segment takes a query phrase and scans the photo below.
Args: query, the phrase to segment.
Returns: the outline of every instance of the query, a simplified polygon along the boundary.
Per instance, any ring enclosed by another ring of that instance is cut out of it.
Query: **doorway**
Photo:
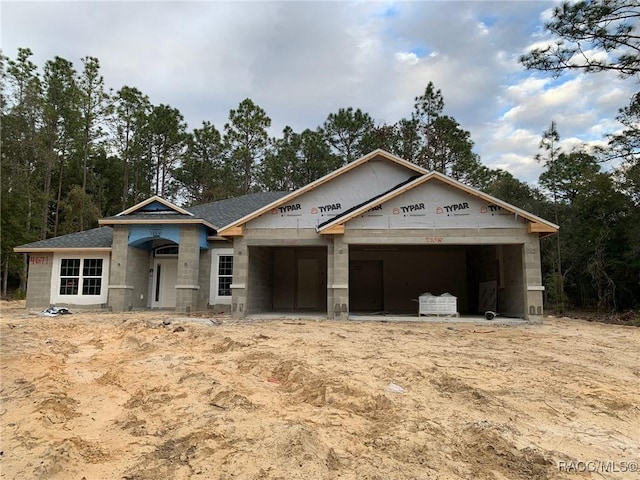
[[[380,312],[384,310],[383,273],[383,264],[382,260],[352,260],[349,265],[349,303],[351,311],[374,312]]]
[[[302,310],[318,310],[319,306],[319,285],[320,287],[319,260],[316,258],[297,258],[297,283],[296,308]]]
[[[273,312],[301,312],[310,313],[327,311],[327,249],[318,247],[289,247],[249,246],[249,275],[247,288],[252,292],[247,301],[247,312],[251,314]]]
[[[178,262],[177,258],[154,259],[154,277],[152,299],[152,307],[157,308],[176,308],[176,289]]]

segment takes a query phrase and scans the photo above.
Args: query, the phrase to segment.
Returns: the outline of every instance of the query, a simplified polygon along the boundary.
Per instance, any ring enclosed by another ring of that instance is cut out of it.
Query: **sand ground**
[[[519,326],[428,323],[321,322],[286,319],[238,323],[223,317],[182,318],[171,312],[79,313],[52,318],[28,314],[20,302],[1,303],[0,479],[127,479],[469,479],[640,478],[635,469],[640,458],[640,329],[550,317],[540,326]]]

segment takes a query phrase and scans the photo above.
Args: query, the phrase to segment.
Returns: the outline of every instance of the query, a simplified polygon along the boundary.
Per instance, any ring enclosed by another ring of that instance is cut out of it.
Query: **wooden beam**
[[[531,233],[556,233],[557,229],[551,226],[536,222],[529,222],[528,225],[528,232]]]
[[[344,234],[345,230],[345,227],[343,223],[341,224],[336,224],[320,232],[322,234],[331,235],[340,234]]]
[[[218,235],[226,237],[244,236],[244,225],[238,225],[240,226],[231,227],[218,232]]]

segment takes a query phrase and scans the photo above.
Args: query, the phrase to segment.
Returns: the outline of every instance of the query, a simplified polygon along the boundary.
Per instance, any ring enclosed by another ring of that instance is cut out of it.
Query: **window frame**
[[[213,305],[218,304],[230,305],[232,300],[232,295],[231,286],[233,283],[233,261],[234,253],[233,248],[212,249],[210,293],[210,299],[209,303]],[[221,261],[225,257],[231,257],[231,275],[220,274]],[[220,295],[219,292],[221,278],[230,278],[229,287],[230,295]]]
[[[54,254],[52,274],[50,302],[54,304],[96,305],[106,303],[108,296],[109,255],[101,252],[90,253],[66,252],[59,252]]]

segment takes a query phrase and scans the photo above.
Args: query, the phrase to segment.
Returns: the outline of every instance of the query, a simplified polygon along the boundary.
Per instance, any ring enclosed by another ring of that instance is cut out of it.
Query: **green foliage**
[[[225,153],[220,132],[209,122],[203,122],[202,128],[194,130],[192,134],[187,137],[187,149],[182,162],[180,166],[173,170],[173,174],[175,181],[172,187],[175,195],[181,195],[188,204],[206,203],[230,197],[235,192],[229,187],[232,183],[232,175],[229,164],[225,160]]]
[[[585,0],[576,2],[565,2],[560,6],[554,8],[552,18],[546,25],[546,29],[557,39],[552,44],[534,49],[519,60],[526,68],[552,72],[558,74],[566,70],[583,70],[587,72],[614,71],[623,76],[632,76],[640,73],[640,7],[637,0]],[[600,52],[607,53],[600,56]]]
[[[332,148],[334,155],[343,159],[344,163],[348,163],[364,155],[370,151],[367,144],[373,141],[370,136],[374,129],[374,123],[371,117],[359,109],[354,110],[352,107],[339,109],[337,113],[330,113],[321,130],[324,135],[326,140]]]
[[[234,193],[247,194],[257,186],[254,172],[265,156],[268,144],[268,136],[267,129],[271,124],[271,120],[263,109],[255,104],[249,99],[245,99],[239,105],[237,109],[229,111],[229,122],[224,127],[224,142],[232,175],[232,184],[235,188]]]
[[[478,175],[482,170],[482,166],[477,155],[473,153],[473,144],[469,132],[462,129],[458,122],[450,116],[443,115],[444,107],[444,101],[441,90],[435,88],[433,83],[429,82],[423,95],[415,98],[414,111],[410,120],[402,119],[396,126],[397,139],[395,145],[394,153],[429,170],[435,170],[467,183],[473,186],[479,186]]]
[[[491,195],[522,209],[538,215],[543,215],[542,211],[545,201],[539,191],[531,187],[527,184],[515,178],[511,173],[501,170],[497,170],[491,171],[487,169],[484,174],[480,176],[481,184],[479,188]]]
[[[562,239],[557,239],[556,260],[567,265],[566,284],[568,294],[580,305],[591,305],[602,309],[636,307],[638,300],[638,279],[640,275],[640,250],[638,168],[640,149],[640,94],[635,94],[628,106],[620,110],[619,120],[624,127],[622,132],[609,136],[609,145],[598,152],[599,160],[613,160],[622,165],[612,172],[601,172],[594,159],[582,153],[563,154],[558,151],[554,153],[552,132],[548,131],[545,164],[547,170],[540,179],[540,183],[553,198],[555,219],[562,227]],[[566,2],[554,9],[552,18],[546,25],[546,29],[555,38],[551,44],[533,50],[519,59],[526,68],[553,73],[556,77],[566,71],[598,72],[614,71],[624,78],[635,79],[640,71],[640,6],[636,0],[584,0],[576,2]],[[543,242],[543,249],[548,250],[549,242]]]
[[[581,191],[588,187],[589,183],[594,176],[600,171],[600,167],[593,156],[583,152],[574,152],[569,154],[560,153],[557,158],[547,163],[547,170],[540,175],[539,182],[540,186],[548,190],[554,191],[559,202],[572,203]]]
[[[121,211],[151,195],[151,187],[153,180],[153,171],[151,167],[150,144],[148,137],[148,125],[152,107],[148,97],[134,87],[123,86],[114,96],[111,110],[106,120],[110,134],[109,147],[114,149],[121,162],[121,177],[112,186],[119,186],[119,199],[118,204]]]
[[[180,111],[168,105],[154,105],[140,90],[126,85],[114,93],[106,92],[97,57],[84,57],[80,72],[67,60],[55,56],[40,69],[31,61],[32,51],[19,48],[15,60],[0,56],[0,109],[1,113],[0,190],[0,265],[15,285],[26,280],[23,255],[13,253],[14,246],[59,234],[95,227],[97,218],[114,215],[156,193],[189,205],[214,201],[256,190],[292,191],[379,147],[429,169],[437,170],[560,225],[562,234],[541,240],[543,269],[548,305],[561,310],[563,305],[588,306],[604,309],[637,307],[640,302],[638,283],[640,276],[640,193],[639,139],[640,99],[637,95],[618,117],[625,129],[609,138],[610,146],[599,153],[598,159],[579,151],[564,154],[558,147],[559,136],[555,122],[543,136],[539,158],[545,167],[537,189],[522,182],[506,171],[488,169],[473,152],[472,136],[452,117],[446,115],[443,94],[429,81],[422,96],[415,97],[413,113],[394,124],[375,125],[369,114],[351,106],[330,114],[322,126],[297,132],[287,126],[279,138],[269,138],[270,119],[263,109],[247,98],[229,112],[229,120],[221,131],[208,121],[189,132]],[[620,158],[623,164],[613,172],[602,172],[598,160]]]
[[[187,138],[186,133],[187,126],[182,115],[178,110],[167,105],[162,104],[152,108],[148,120],[146,133],[148,137],[148,141],[151,163],[155,171],[154,176],[155,183],[154,194],[165,198],[169,193],[173,169],[180,161],[184,152]]]
[[[100,218],[100,212],[93,200],[92,196],[85,192],[80,185],[74,185],[61,202],[60,213],[61,219],[59,229],[61,235],[80,231],[98,226],[97,220]]]
[[[267,190],[280,191],[293,191],[327,174],[341,166],[342,162],[341,158],[331,152],[329,145],[325,141],[323,131],[312,131],[308,129],[299,134],[295,133],[288,125],[283,131],[283,138],[272,140],[272,148],[268,153],[262,165],[260,180],[262,187]]]
[[[569,303],[568,297],[564,291],[564,282],[558,272],[551,272],[546,275],[544,280],[545,286],[545,301],[546,309],[562,313]]]

